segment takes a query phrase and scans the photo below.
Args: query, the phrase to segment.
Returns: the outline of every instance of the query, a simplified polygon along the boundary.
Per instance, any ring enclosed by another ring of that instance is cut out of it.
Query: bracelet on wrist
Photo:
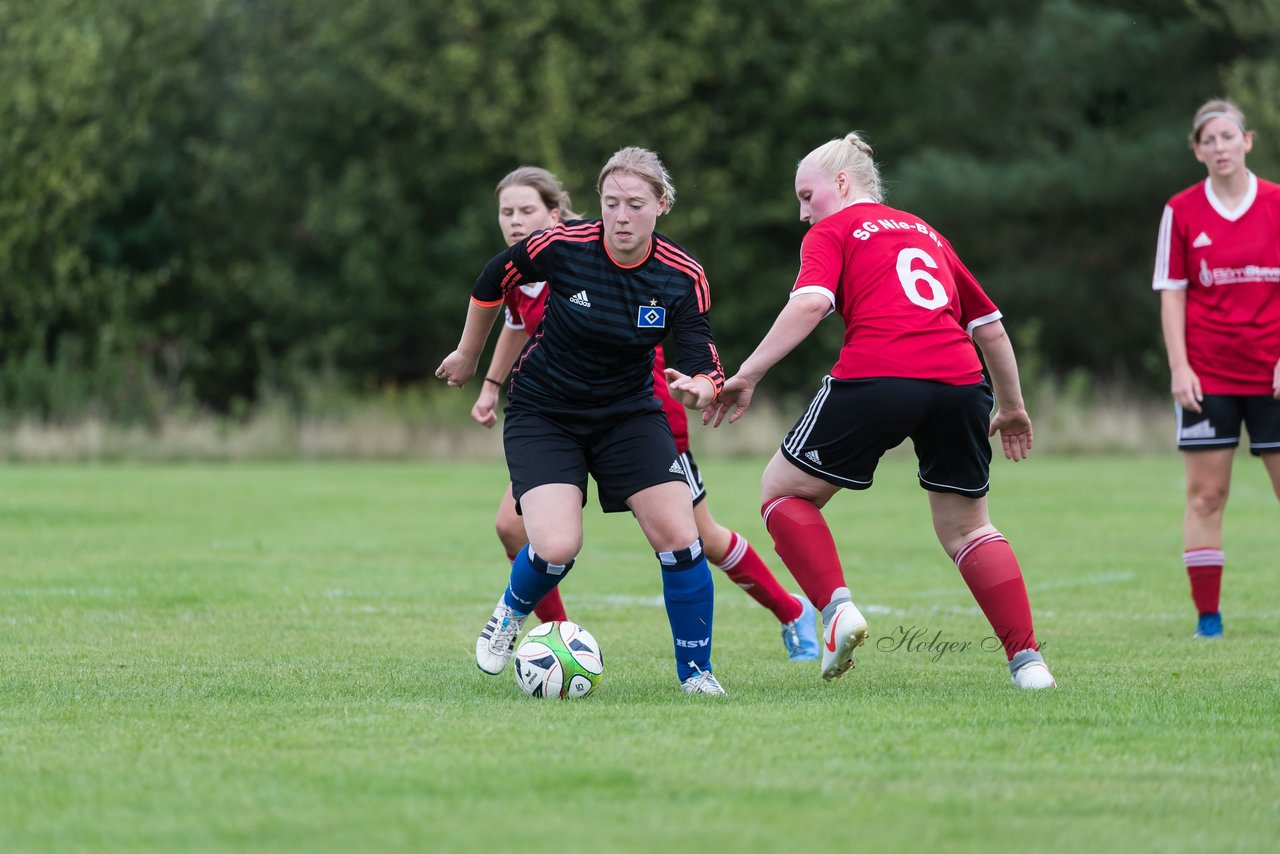
[[[503,386],[502,382],[498,381],[487,376],[484,378],[484,382],[493,384],[499,387]]]

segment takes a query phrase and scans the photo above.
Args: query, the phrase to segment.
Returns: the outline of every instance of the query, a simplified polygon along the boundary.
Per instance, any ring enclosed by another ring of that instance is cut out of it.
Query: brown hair
[[[549,210],[558,210],[561,222],[581,218],[572,209],[570,196],[556,176],[545,168],[534,166],[522,166],[505,175],[498,183],[494,193],[496,199],[503,190],[515,186],[527,186],[536,190],[543,202]]]
[[[858,131],[853,131],[840,138],[832,139],[812,151],[797,164],[797,168],[806,163],[812,163],[823,175],[833,178],[840,171],[846,172],[865,194],[877,202],[883,202],[884,196],[879,170],[873,159],[873,150]]]
[[[666,200],[662,213],[669,212],[676,200],[676,192],[670,175],[657,154],[650,150],[638,147],[626,147],[615,152],[601,170],[596,186],[597,192],[601,192],[606,178],[615,171],[633,175],[647,182],[660,202]]]

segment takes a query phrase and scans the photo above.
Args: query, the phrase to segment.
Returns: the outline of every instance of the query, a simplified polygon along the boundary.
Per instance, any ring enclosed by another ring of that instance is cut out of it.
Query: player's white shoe
[[[506,605],[504,600],[500,599],[493,613],[476,642],[476,656],[477,666],[483,671],[491,675],[498,675],[503,671],[514,653],[515,643],[527,615],[520,615]]]
[[[850,600],[839,604],[829,625],[824,625],[822,644],[822,679],[829,681],[839,677],[855,666],[855,649],[865,642],[868,634],[868,625],[866,619]]]
[[[696,674],[682,681],[682,688],[685,693],[692,694],[723,695],[727,693],[710,671],[703,671],[695,666]]]
[[[1013,684],[1020,689],[1029,690],[1036,690],[1056,687],[1056,682],[1039,652],[1029,649],[1016,653],[1010,664]]]

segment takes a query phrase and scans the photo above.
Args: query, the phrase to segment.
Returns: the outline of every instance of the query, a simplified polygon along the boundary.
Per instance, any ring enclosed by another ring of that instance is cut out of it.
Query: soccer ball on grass
[[[593,692],[600,682],[602,671],[602,658],[599,644],[589,632],[571,621],[555,621],[542,624],[530,630],[518,646],[514,656],[514,673],[517,684],[531,697],[568,699],[585,696]]]

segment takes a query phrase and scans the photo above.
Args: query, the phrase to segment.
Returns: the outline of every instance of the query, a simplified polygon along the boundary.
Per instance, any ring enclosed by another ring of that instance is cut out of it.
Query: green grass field
[[[853,673],[828,686],[813,665],[786,662],[774,619],[718,574],[714,664],[729,697],[688,697],[677,691],[656,563],[633,520],[587,508],[587,543],[563,589],[568,610],[602,642],[607,672],[596,695],[571,703],[525,699],[508,672],[491,679],[475,669],[471,646],[505,583],[506,571],[490,522],[506,474],[499,464],[0,467],[0,851],[199,850],[894,851],[1271,851],[1280,828],[1280,691],[1278,685],[1280,514],[1260,464],[1242,455],[1227,516],[1226,639],[1199,643],[1180,559],[1181,463],[1172,456],[1044,459],[995,465],[992,516],[1020,554],[1056,691],[1021,693],[1011,687],[1002,654],[978,649],[989,628],[931,534],[925,498],[906,458],[887,459],[871,492],[838,496],[828,509],[856,599],[868,614],[873,635]],[[755,501],[762,461],[702,460],[716,517],[746,534],[791,590],[797,587],[773,554]],[[913,630],[969,647],[944,653],[889,648],[895,635]]]

